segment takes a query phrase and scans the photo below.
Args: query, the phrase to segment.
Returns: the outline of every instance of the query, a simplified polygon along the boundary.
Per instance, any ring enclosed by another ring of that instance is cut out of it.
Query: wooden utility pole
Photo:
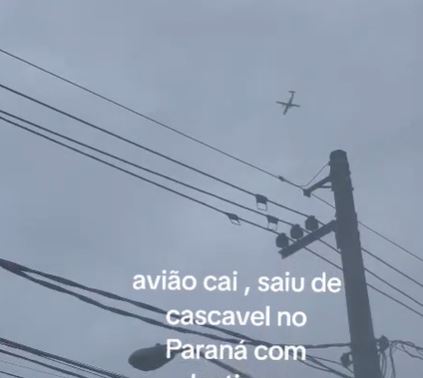
[[[336,225],[335,229],[338,246],[341,251],[342,263],[351,341],[352,357],[355,378],[381,378],[380,368],[375,337],[373,327],[362,253],[357,216],[355,209],[349,165],[346,152],[338,149],[330,154],[330,179],[335,201],[336,213]]]
[[[357,216],[355,209],[349,165],[346,152],[341,150],[335,150],[330,155],[330,175],[304,191],[305,196],[310,197],[315,189],[330,187],[334,194],[336,214],[336,220],[313,230],[304,237],[289,245],[287,236],[281,233],[277,239],[277,246],[281,247],[280,254],[285,258],[302,249],[313,242],[334,231],[336,235],[337,245],[341,252],[344,281],[351,342],[351,352],[355,378],[382,378],[373,327],[360,239]]]

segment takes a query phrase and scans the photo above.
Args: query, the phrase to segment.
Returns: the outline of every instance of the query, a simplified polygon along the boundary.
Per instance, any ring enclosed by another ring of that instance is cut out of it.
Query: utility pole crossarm
[[[304,196],[309,197],[311,197],[312,192],[320,188],[326,188],[326,186],[325,185],[331,182],[331,177],[329,176],[325,178],[316,183],[310,187],[305,189],[303,189],[303,192]]]
[[[315,231],[308,234],[294,243],[280,250],[279,252],[283,258],[287,258],[296,252],[304,248],[313,242],[320,239],[331,232],[335,230],[336,223],[333,219],[332,221],[326,224]]]

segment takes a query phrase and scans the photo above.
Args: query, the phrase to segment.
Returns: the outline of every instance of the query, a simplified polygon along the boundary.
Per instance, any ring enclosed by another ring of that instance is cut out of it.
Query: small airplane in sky
[[[296,104],[293,103],[294,93],[296,92],[291,90],[291,91],[288,92],[291,94],[289,99],[288,102],[286,102],[276,101],[276,103],[281,105],[285,107],[284,110],[283,114],[286,115],[286,114],[291,107],[300,107],[300,105]]]

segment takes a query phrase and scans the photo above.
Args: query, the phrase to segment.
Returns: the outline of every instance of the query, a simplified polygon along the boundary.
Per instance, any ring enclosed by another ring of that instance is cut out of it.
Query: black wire
[[[68,79],[61,75],[57,74],[30,61],[16,55],[10,52],[0,48],[0,52],[8,56],[43,72],[47,74],[82,90],[123,109],[169,130],[223,155],[261,172],[270,176],[276,178],[293,186],[302,189],[310,184],[323,170],[327,164],[321,168],[309,182],[303,185],[296,184],[285,177],[275,174],[254,164],[241,159],[214,146],[179,130],[131,108],[98,92],[87,87],[72,80]],[[414,253],[367,225],[361,222],[359,222],[363,227],[422,262],[423,262],[423,259]],[[329,202],[317,195],[312,194],[313,197],[333,208],[335,207]],[[294,209],[289,209],[278,203],[271,201],[268,202],[291,211]],[[307,216],[307,214],[301,213],[293,211],[300,215]],[[7,89],[4,85],[3,89]],[[28,95],[27,99],[30,99]],[[224,183],[228,185],[230,183]]]
[[[112,372],[90,365],[56,355],[46,352],[0,337],[0,344],[10,348],[17,349],[46,359],[72,368],[87,373],[103,378],[107,377],[112,378],[127,378],[126,376]]]
[[[0,48],[0,52],[41,71],[56,78],[108,102],[120,108],[145,119],[157,125],[175,133],[216,152],[249,167],[257,170],[272,177],[278,177],[275,174],[255,164],[251,163],[212,145],[177,129],[131,108],[98,92],[91,89],[72,80],[68,79],[61,75],[55,73],[7,51]]]
[[[68,149],[115,169],[139,179],[143,181],[194,202],[224,215],[229,216],[232,214],[221,209],[195,198],[154,181],[134,173],[118,166],[114,164],[83,151],[52,138],[12,121],[2,117],[0,119],[9,124],[15,126],[28,132],[43,138]],[[261,229],[270,232],[277,234],[277,232],[254,222],[238,216],[235,216],[238,220],[250,225]]]
[[[137,315],[124,310],[119,309],[115,307],[105,305],[86,296],[78,294],[46,281],[34,278],[23,272],[26,268],[16,263],[14,263],[0,258],[0,266],[14,274],[45,287],[58,292],[70,295],[84,302],[119,315],[137,319],[152,325],[173,330],[178,332],[200,336],[223,342],[234,344],[239,344],[240,339],[246,340],[245,345],[259,345],[274,346],[274,344],[264,341],[250,338],[251,337],[218,327],[209,325],[203,326],[209,328],[213,328],[230,335],[235,335],[236,339],[231,339],[225,338],[212,334],[195,331],[180,327],[171,326],[153,319]],[[325,365],[321,362],[319,357],[308,354],[308,358],[316,365],[326,368],[328,372],[339,375],[343,377],[348,377]],[[342,347],[349,346],[349,343],[336,344],[308,345],[302,345],[308,349],[313,349],[336,347]],[[0,344],[6,341],[6,345],[14,347],[11,341],[0,338]],[[51,279],[56,276],[43,273]],[[299,360],[299,362],[309,366],[309,364]],[[110,298],[114,298],[114,294],[107,296]],[[36,274],[38,271],[29,271]],[[284,346],[284,344],[279,345]]]
[[[46,136],[36,132],[14,122],[5,119],[1,117],[0,118],[8,123],[24,129],[28,131],[36,134],[52,141],[61,145],[66,146],[71,149],[79,152],[85,155],[92,156],[74,148],[64,144]],[[106,306],[99,304],[99,307],[106,309],[109,307],[108,310],[116,313],[120,313],[122,315],[131,316],[123,313],[124,311],[108,306]],[[76,296],[80,299],[84,297],[77,294],[56,286],[55,290],[62,292],[66,292],[71,295]],[[277,234],[277,232],[268,229],[249,221],[244,220],[243,218],[238,218],[241,220],[252,225]],[[45,282],[43,284],[41,280],[38,280],[30,277],[26,277],[31,281],[36,282],[44,286],[48,287],[55,286]],[[83,300],[87,302],[92,304],[97,301],[87,300],[86,296]],[[103,162],[106,164],[111,166],[116,167],[107,162]],[[128,174],[134,175],[132,172],[126,171]],[[92,157],[96,160],[103,161],[95,157]],[[314,363],[319,364],[318,361],[314,361]],[[117,167],[119,170],[123,170],[119,167]],[[228,214],[224,212],[226,215]]]
[[[359,220],[358,221],[359,225],[360,225],[367,230],[386,241],[392,245],[398,248],[404,252],[418,260],[418,261],[423,262],[423,258],[419,256],[415,253],[404,247],[390,238]],[[336,208],[333,204],[319,196],[313,193],[310,195],[330,207],[334,209]],[[302,189],[302,187],[291,182],[286,180],[282,180],[295,187]]]
[[[423,313],[421,313],[403,302],[397,299],[389,294],[369,283],[367,283],[367,286],[371,288],[375,291],[384,296],[390,299],[405,308],[419,316],[423,318]],[[303,248],[320,259],[326,262],[332,266],[342,271],[343,271],[342,267],[322,256],[318,253],[308,247]]]
[[[0,109],[0,113],[4,114],[8,116],[33,126],[38,129],[54,135],[66,140],[84,147],[108,157],[110,157],[118,161],[142,170],[154,175],[165,179],[201,193],[223,201],[230,204],[264,217],[269,218],[268,214],[262,212],[213,193],[211,192],[186,183],[166,175],[137,164],[93,146],[64,135],[42,126],[41,125],[30,121],[8,112]],[[291,226],[295,225],[292,223],[272,215],[270,217],[276,221]]]
[[[89,378],[89,377],[67,370],[48,364],[27,357],[11,352],[1,349],[0,348],[0,353],[30,362],[43,367],[71,376],[78,378]]]
[[[420,282],[406,273],[397,268],[385,260],[363,247],[361,249],[362,251],[375,259],[399,274],[408,279],[419,286],[423,288],[423,283]],[[321,242],[330,248],[338,252],[339,254],[339,251],[333,246],[328,243],[321,240],[320,239]],[[309,233],[311,232],[306,229],[303,229],[304,232]],[[323,226],[324,224],[325,223],[319,221],[319,224]],[[368,273],[372,274],[374,273],[370,272]],[[417,303],[420,304],[421,306],[421,303]]]
[[[423,258],[414,253],[408,249],[402,246],[386,236],[367,225],[359,221],[359,224],[366,229],[371,232],[388,242],[403,251],[421,262],[423,262]]]
[[[47,281],[35,279],[28,274],[36,275],[63,285],[82,290],[95,294],[100,295],[106,298],[111,299],[130,304],[143,309],[162,315],[166,315],[167,311],[158,307],[141,302],[129,299],[110,292],[105,291],[89,287],[68,279],[55,275],[43,272],[0,258],[0,267],[14,274],[55,291],[59,287],[55,285],[47,286],[43,284]],[[206,324],[201,327],[215,330],[236,338],[236,340],[220,339],[215,339],[219,341],[234,342],[238,343],[241,340],[245,340],[249,342],[253,345],[275,345],[265,341],[254,339],[244,334],[215,326]],[[304,345],[305,348],[310,349],[325,349],[335,347],[347,347],[351,345],[348,343],[332,343],[328,344],[316,344],[318,345],[308,344]],[[198,336],[209,337],[209,335],[201,334]],[[66,294],[74,293],[72,292],[68,292],[60,291]],[[178,331],[177,329],[172,329]]]
[[[56,377],[61,378],[66,378],[65,376],[56,374],[49,372],[36,369],[26,366],[9,361],[1,360],[0,358],[0,363],[9,365],[23,369],[24,369],[47,375]]]
[[[32,277],[27,273],[39,275],[53,281],[69,286],[104,296],[104,297],[131,304],[149,311],[164,315],[168,312],[155,306],[148,305],[142,302],[135,301],[119,296],[115,294],[96,289],[89,288],[85,286],[61,277],[56,276],[33,270],[22,265],[6,260],[0,258],[0,267],[12,273],[39,285],[58,292],[72,296],[84,302],[120,315],[132,317],[152,325],[164,328],[181,333],[195,335],[213,339],[213,340],[234,343],[239,343],[240,338],[250,341],[254,341],[249,337],[242,334],[211,325],[204,325],[203,327],[219,331],[236,338],[234,339],[223,338],[212,334],[193,331],[186,328],[172,326],[158,321],[154,319],[140,316],[112,307],[104,305],[88,297],[63,288],[59,286],[37,278]]]
[[[415,279],[409,275],[400,270],[394,266],[383,259],[379,257],[365,248],[362,248],[363,251],[375,259],[382,263],[386,266],[403,276],[419,286],[423,288],[423,283],[420,282]]]
[[[5,264],[3,259],[0,259],[2,267],[19,276],[39,285],[60,293],[69,295],[86,303],[112,313],[130,318],[136,319],[148,324],[169,330],[185,334],[190,334],[204,337],[218,341],[236,344],[239,343],[239,338],[231,339],[218,336],[214,334],[197,331],[177,326],[173,326],[155,319],[129,312],[116,307],[107,305],[84,295],[76,293],[72,291],[46,281],[32,277],[23,272],[11,267],[10,264]]]
[[[143,150],[165,159],[190,170],[216,181],[226,185],[251,196],[256,196],[256,194],[237,185],[217,177],[204,171],[182,162],[158,151],[140,144],[134,141],[85,120],[48,104],[28,95],[4,85],[0,83],[0,87],[8,91],[26,99],[56,112],[94,129],[132,145]],[[274,205],[301,216],[308,217],[308,215],[304,213],[287,206],[275,201],[269,199],[268,202]]]
[[[25,377],[11,373],[9,373],[5,371],[0,370],[0,374],[1,374],[12,377],[17,378],[25,378]]]
[[[423,303],[417,300],[410,295],[404,291],[383,278],[371,270],[367,268],[363,269],[372,276],[374,277],[388,286],[392,289],[398,292],[420,306],[423,307]],[[332,250],[339,254],[341,254],[341,252],[336,248],[330,244],[325,241],[320,239],[319,241],[323,244],[328,247]]]

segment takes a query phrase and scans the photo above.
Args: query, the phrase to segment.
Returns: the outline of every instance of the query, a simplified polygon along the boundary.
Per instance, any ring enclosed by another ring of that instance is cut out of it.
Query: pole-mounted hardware
[[[326,185],[331,183],[331,179],[329,175],[328,177],[324,178],[308,188],[304,189],[303,188],[303,192],[304,196],[309,197],[311,197],[312,192],[318,189],[327,188],[325,189],[330,189],[331,187],[330,185]]]
[[[336,222],[334,220],[326,224],[315,231],[310,233],[299,239],[295,242],[289,245],[289,240],[285,234],[278,235],[277,240],[277,246],[282,248],[279,252],[283,258],[287,258],[296,252],[304,248],[315,241],[320,239],[331,232],[336,230],[335,229]],[[299,225],[296,226],[300,227]]]

